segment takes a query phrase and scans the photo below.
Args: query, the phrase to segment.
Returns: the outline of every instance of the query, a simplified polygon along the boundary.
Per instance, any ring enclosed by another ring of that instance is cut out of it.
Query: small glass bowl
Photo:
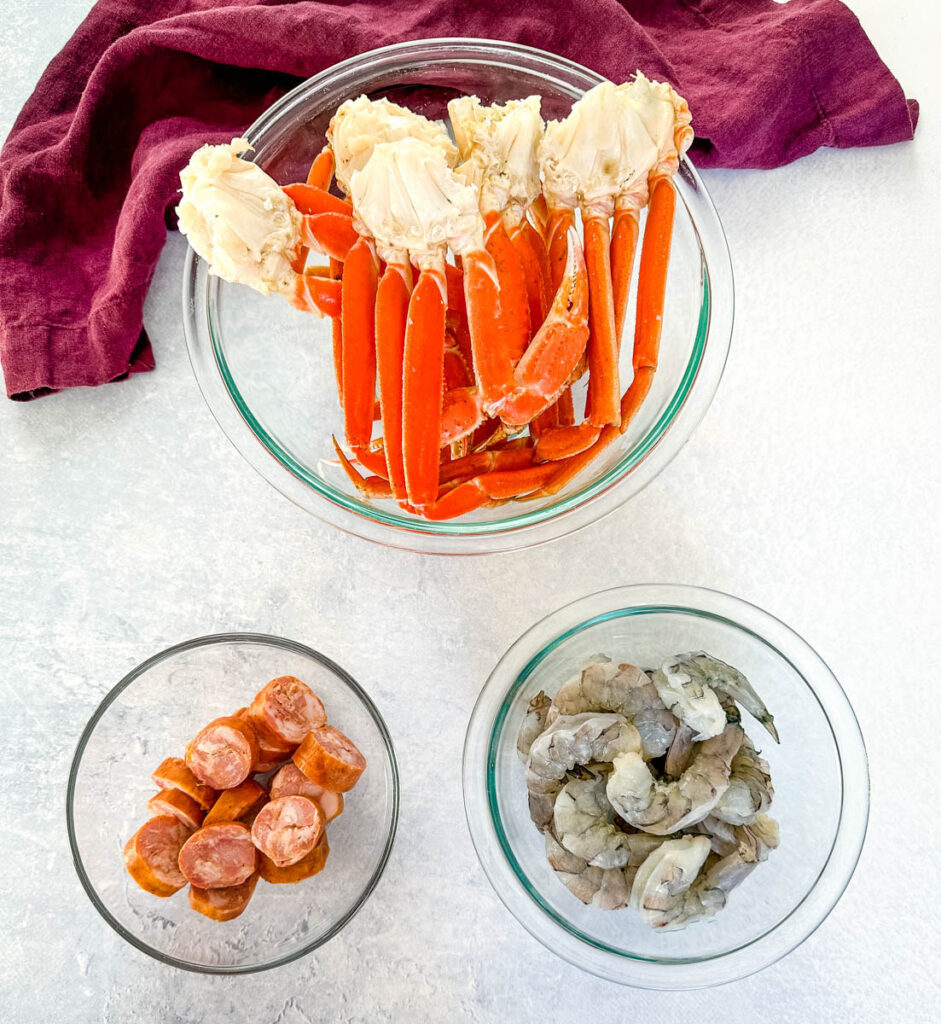
[[[293,309],[287,302],[209,277],[206,264],[190,250],[184,272],[183,297],[187,342],[197,381],[212,412],[237,449],[261,475],[298,505],[339,528],[376,542],[429,553],[462,554],[515,549],[553,539],[592,523],[636,494],[672,460],[703,416],[718,386],[729,348],[733,315],[733,285],[728,249],[716,211],[691,163],[684,159],[675,180],[678,198],[658,371],[651,391],[630,428],[556,496],[480,510],[450,522],[432,523],[398,509],[394,502],[365,500],[338,467],[329,437],[344,434],[334,381],[330,323]],[[356,56],[303,83],[272,106],[246,133],[254,148],[253,159],[281,184],[304,178],[311,161],[324,145],[328,122],[342,101],[363,94],[398,101],[432,118],[447,120],[446,101],[460,93],[474,93],[487,103],[539,93],[544,119],[565,117],[575,99],[602,80],[596,73],[550,53],[509,43],[469,39],[431,39],[403,43]],[[632,349],[626,340],[621,357],[622,380],[631,380]],[[577,410],[584,397],[585,381],[574,389]],[[633,324],[633,295],[626,322]]]
[[[471,836],[483,868],[506,907],[537,940],[576,966],[612,981],[637,987],[676,990],[700,988],[733,981],[766,967],[800,944],[826,917],[849,883],[862,847],[868,819],[869,783],[866,753],[859,727],[847,697],[824,662],[800,637],[768,613],[729,595],[687,586],[645,585],[612,589],[578,600],[543,619],[512,645],[491,674],[472,713],[465,743],[463,769],[465,805]],[[650,668],[671,655],[701,648],[744,671],[775,717],[782,742],[777,746],[755,721],[744,715],[746,730],[770,765],[775,792],[770,814],[780,823],[781,845],[730,895],[728,903],[711,921],[692,923],[684,931],[660,932],[647,928],[632,909],[605,911],[584,905],[563,886],[547,863],[543,838],[530,819],[523,770],[515,748],[518,730],[531,698],[541,690],[551,695],[593,655],[603,654]]]
[[[256,972],[287,963],[313,951],[336,935],[364,904],[382,874],[394,840],[399,808],[399,780],[392,743],[381,715],[358,683],[330,659],[301,644],[272,636],[229,633],[198,638],[167,649],[135,668],[105,697],[81,735],[72,764],[67,791],[67,827],[75,867],[88,896],[106,921],[128,942],[162,962],[196,972],[237,974]],[[329,825],[330,856],[322,873],[296,885],[270,885],[261,880],[245,912],[232,922],[214,922],[190,909],[186,887],[170,898],[158,898],[140,889],[127,872],[122,857],[125,842],[151,814],[145,804],[157,789],[149,776],[166,756],[181,756],[187,742],[206,722],[244,706],[270,678],[292,674],[308,683],[323,700],[330,721],[352,738],[367,758],[367,769],[347,800],[343,813]]]

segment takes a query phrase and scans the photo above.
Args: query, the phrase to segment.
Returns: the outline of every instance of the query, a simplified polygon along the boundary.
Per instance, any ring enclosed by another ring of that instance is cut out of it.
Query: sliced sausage
[[[323,834],[325,823],[323,813],[315,802],[303,796],[293,795],[269,801],[257,815],[251,829],[251,838],[257,849],[279,867],[285,867],[297,863],[313,850]]]
[[[292,745],[287,746],[270,744],[263,738],[259,736],[259,760],[253,767],[253,771],[260,774],[270,771],[278,767],[290,759],[296,747]]]
[[[248,715],[259,734],[265,738],[271,746],[297,746],[308,732],[325,724],[327,720],[322,702],[306,684],[292,676],[283,676],[272,680],[256,695],[249,706]]]
[[[311,852],[299,862],[286,867],[279,867],[262,853],[259,857],[259,875],[269,883],[276,884],[295,883],[310,877],[321,871],[325,865],[330,851],[326,831],[319,842]]]
[[[208,786],[201,784],[187,765],[183,758],[175,757],[167,757],[158,767],[152,776],[154,783],[161,789],[177,789],[185,793],[198,803],[203,810],[208,810],[216,800],[218,794],[216,790]]]
[[[346,792],[353,788],[366,767],[366,760],[360,751],[343,733],[331,726],[325,726],[311,731],[299,745],[293,756],[294,763],[311,781],[324,788],[336,792]]]
[[[206,813],[194,799],[181,790],[168,788],[159,790],[148,802],[147,807],[156,815],[170,815],[175,817],[191,831],[199,828],[202,824]]]
[[[218,822],[227,822],[238,821],[246,817],[259,802],[265,800],[267,796],[265,789],[258,783],[252,779],[247,779],[239,785],[222,792],[213,806],[206,814],[202,825],[208,825]]]
[[[327,790],[311,781],[292,762],[283,766],[271,780],[269,794],[272,799],[292,795],[302,795],[314,800],[323,812],[327,824],[342,812],[344,802],[342,794]]]
[[[199,732],[186,749],[186,763],[200,782],[219,790],[235,787],[245,780],[259,757],[258,741],[249,720],[232,716],[216,719]]]
[[[253,723],[251,723],[255,730],[259,748],[259,758],[252,768],[253,773],[264,774],[277,768],[291,757],[297,744],[288,744],[278,741],[272,741],[267,734]],[[235,713],[235,717],[248,719],[248,708],[241,708]]]
[[[162,897],[170,896],[181,888],[186,881],[178,865],[181,850],[192,832],[174,816],[163,815],[152,818],[140,827],[124,847],[124,860],[128,871],[140,887],[151,894]]]
[[[179,853],[179,868],[186,880],[199,888],[213,889],[236,886],[246,881],[257,868],[257,852],[253,844],[250,830],[240,822],[213,823],[202,828],[187,839]]]
[[[244,910],[248,904],[256,887],[259,875],[255,872],[244,882],[237,886],[209,889],[190,886],[189,893],[189,902],[192,909],[216,921],[228,921],[238,917]]]

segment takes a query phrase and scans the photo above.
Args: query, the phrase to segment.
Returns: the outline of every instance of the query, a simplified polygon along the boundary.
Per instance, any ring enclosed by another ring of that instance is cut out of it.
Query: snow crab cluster
[[[672,657],[653,673],[603,657],[595,658],[551,698],[541,692],[532,700],[519,732],[517,749],[525,768],[531,818],[545,835],[547,859],[562,882],[582,902],[607,910],[631,906],[652,929],[678,930],[695,921],[711,918],[726,905],[729,893],[779,844],[778,824],[767,815],[774,793],[768,766],[742,728],[739,704],[761,723],[777,743],[778,735],[771,715],[746,678],[739,671],[702,651]]]
[[[281,186],[243,155],[250,147],[245,139],[199,149],[181,175],[180,227],[213,273],[332,319],[336,383],[343,411],[345,448],[334,438],[339,463],[359,490],[370,498],[389,498],[427,519],[449,519],[504,500],[549,496],[562,488],[630,423],[648,393],[657,365],[675,202],[673,177],[692,136],[688,107],[668,84],[650,81],[639,72],[628,84],[600,83],[575,103],[568,118],[543,124],[538,96],[487,106],[473,96],[458,97],[447,105],[454,143],[443,125],[381,98],[345,101],[329,123],[328,145],[313,163],[307,181]],[[622,391],[619,352],[643,207],[648,207],[639,267],[632,379]],[[585,416],[577,423],[570,388],[588,373]],[[327,264],[307,265],[311,250],[327,257]],[[344,199],[329,191],[334,177]]]

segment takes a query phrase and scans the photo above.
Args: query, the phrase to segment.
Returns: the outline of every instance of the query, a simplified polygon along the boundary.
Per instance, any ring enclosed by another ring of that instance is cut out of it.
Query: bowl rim
[[[302,643],[278,636],[252,632],[226,632],[200,636],[173,645],[151,656],[131,670],[104,696],[81,733],[71,762],[66,791],[66,823],[72,862],[86,894],[105,921],[125,940],[142,952],[167,965],[199,974],[252,974],[282,966],[309,954],[336,936],[360,910],[376,887],[388,863],[397,831],[400,803],[400,785],[398,768],[392,739],[381,713],[361,685],[345,670],[330,658]],[[359,699],[379,730],[387,753],[391,776],[392,800],[389,831],[377,865],[363,890],[348,910],[319,938],[297,950],[266,963],[228,966],[194,964],[155,949],[132,933],[113,916],[98,894],[85,870],[75,829],[74,812],[74,792],[83,754],[97,724],[117,697],[138,678],[154,666],[179,654],[194,649],[232,643],[258,644],[277,648],[311,658],[336,675]]]
[[[870,785],[866,749],[857,719],[845,691],[819,654],[799,635],[779,619],[751,603],[716,590],[677,584],[636,584],[595,592],[557,609],[526,630],[501,657],[484,686],[472,712],[465,740],[462,771],[466,820],[481,866],[504,905],[524,928],[551,951],[584,970],[616,983],[649,989],[686,990],[725,984],[762,970],[796,948],[822,924],[847,888],[862,852],[868,824]],[[497,746],[509,707],[537,664],[567,639],[596,622],[626,615],[668,612],[692,614],[722,621],[771,649],[788,664],[818,703],[832,735],[840,777],[840,810],[831,848],[818,876],[799,902],[763,934],[738,947],[710,956],[667,959],[620,953],[584,935],[549,911],[535,888],[529,884],[503,830],[493,784]]]
[[[275,488],[318,519],[365,539],[423,553],[474,554],[518,549],[559,538],[599,520],[638,493],[670,463],[693,433],[712,402],[728,358],[734,318],[734,284],[727,240],[710,196],[691,163],[684,156],[678,175],[678,194],[690,220],[704,269],[698,322],[689,360],[657,420],[606,471],[544,508],[516,513],[504,519],[480,522],[427,522],[376,507],[322,480],[259,422],[239,392],[213,325],[212,312],[221,287],[218,279],[208,277],[204,263],[188,248],[183,275],[184,326],[191,363],[204,399],[236,450]],[[299,84],[262,114],[246,133],[252,143],[267,131],[277,140],[277,125],[309,100],[346,76],[393,73],[419,61],[439,64],[456,59],[451,51],[460,49],[460,61],[468,63],[528,61],[527,69],[551,78],[551,71],[579,76],[586,88],[605,80],[601,75],[570,60],[533,47],[490,40],[456,37],[406,41],[356,55]],[[260,143],[255,157],[262,161],[268,142]],[[568,91],[581,87],[559,80]]]

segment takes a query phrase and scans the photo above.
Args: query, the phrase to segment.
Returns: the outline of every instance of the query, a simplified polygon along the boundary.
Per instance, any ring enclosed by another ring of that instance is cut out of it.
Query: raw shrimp
[[[591,711],[617,713],[631,719],[641,736],[642,749],[645,759],[661,756],[668,750],[676,728],[676,720],[665,708],[655,687],[645,672],[631,664],[619,664],[604,656],[598,656],[558,691],[549,710],[546,721],[549,725],[558,717]]]
[[[599,770],[588,774],[587,778],[572,779],[563,786],[556,798],[553,816],[553,831],[560,844],[568,851],[582,858],[591,866],[603,868],[624,868],[629,858],[628,836],[614,823],[615,813],[605,793],[607,776]]]
[[[541,690],[530,702],[527,713],[520,727],[517,740],[517,749],[519,757],[525,765],[528,758],[533,741],[545,728],[547,715],[551,703],[550,698]]]
[[[743,835],[735,851],[721,858],[710,857],[710,839],[705,836],[689,836],[665,842],[650,855],[636,874],[631,892],[630,905],[640,911],[642,918],[650,927],[667,930],[677,930],[696,920],[712,917],[725,906],[730,892],[743,881],[779,842],[778,826],[774,820],[763,815],[750,830],[735,828],[736,835]],[[706,871],[698,874],[705,863]]]
[[[692,832],[706,836],[710,839],[712,852],[722,857],[726,856],[731,853],[737,848],[739,840],[736,836],[734,826],[709,814],[706,818],[690,827]]]
[[[641,752],[640,736],[636,728],[620,714],[594,714],[590,712],[571,716],[560,716],[540,735],[533,741],[527,763],[527,785],[531,793],[548,792],[565,774],[576,766],[602,762],[611,762],[619,755],[632,751]]]
[[[566,888],[583,903],[605,910],[619,909],[627,904],[630,887],[623,870],[616,868],[601,868],[589,865],[587,861],[571,853],[559,844],[551,832],[546,832],[546,853],[548,861]]]
[[[744,825],[754,823],[760,815],[770,807],[774,791],[771,781],[769,765],[758,753],[749,738],[745,736],[741,746],[732,761],[729,786],[712,811],[712,816],[732,825]]]
[[[562,686],[553,699],[546,724],[551,724],[557,717],[591,711],[616,713],[630,718],[650,708],[663,709],[664,705],[655,687],[645,672],[631,664],[619,664],[604,656],[597,656],[580,673]]]
[[[662,708],[649,708],[639,712],[632,717],[632,722],[637,729],[641,739],[643,758],[647,760],[662,756],[670,750],[678,727],[678,721],[672,713]]]
[[[720,734],[702,743],[689,766],[676,781],[656,780],[638,752],[629,752],[615,756],[613,773],[608,778],[606,793],[616,812],[630,824],[656,835],[665,835],[692,825],[707,816],[728,787],[731,761],[741,744],[744,733],[738,724],[728,724]]]
[[[668,751],[664,765],[664,774],[673,778],[678,778],[686,769],[693,752],[694,743],[693,739],[694,731],[689,725],[682,723],[677,729]]]
[[[540,831],[548,829],[552,822],[555,800],[562,787],[562,783],[558,781],[543,789],[541,784],[537,789],[529,789],[528,796],[528,803],[531,819]]]
[[[684,654],[667,660],[653,675],[653,681],[664,704],[682,721],[695,730],[697,741],[708,739],[719,734],[728,721],[718,695],[722,694],[738,702],[762,724],[778,743],[779,738],[770,713],[742,673],[724,662],[701,651]]]

